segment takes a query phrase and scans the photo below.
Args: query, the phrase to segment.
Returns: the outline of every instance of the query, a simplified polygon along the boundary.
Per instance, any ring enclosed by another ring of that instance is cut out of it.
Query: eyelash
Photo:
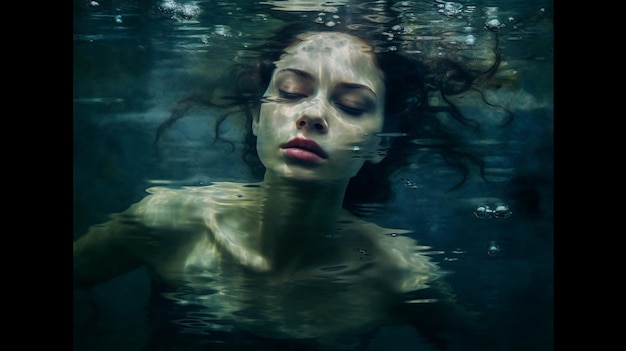
[[[355,108],[344,105],[342,104],[336,103],[334,104],[340,108],[340,109],[349,115],[357,117],[362,115],[365,112],[361,109]]]
[[[347,106],[339,103],[334,103],[337,107],[349,115],[357,117],[361,115],[365,112],[360,109]],[[303,94],[294,93],[290,93],[279,89],[279,97],[284,99],[291,100],[295,100],[308,97]]]
[[[295,93],[291,93],[281,90],[279,90],[279,97],[282,98],[290,100],[294,100],[307,97],[305,96],[307,95]]]

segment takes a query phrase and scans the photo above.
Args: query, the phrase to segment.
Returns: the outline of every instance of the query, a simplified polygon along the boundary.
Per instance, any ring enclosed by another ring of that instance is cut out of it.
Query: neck
[[[261,221],[260,246],[261,252],[271,263],[273,270],[296,269],[322,259],[328,255],[330,242],[329,237],[335,233],[342,208],[343,197],[349,180],[326,182],[314,182],[279,179],[266,175],[262,185],[265,191],[265,196],[261,214]]]

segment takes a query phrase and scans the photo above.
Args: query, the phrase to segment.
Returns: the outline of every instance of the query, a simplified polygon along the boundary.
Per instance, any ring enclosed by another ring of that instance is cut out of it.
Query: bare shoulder
[[[158,252],[169,252],[167,259],[159,261],[154,258],[163,259],[164,255],[150,255],[155,268],[164,265],[170,272],[174,266],[183,271],[183,267],[198,265],[205,268],[212,266],[216,250],[230,250],[233,245],[240,249],[245,246],[240,240],[250,229],[244,225],[252,221],[243,219],[248,217],[248,213],[257,213],[253,210],[258,206],[258,192],[254,186],[242,183],[220,182],[202,186],[193,186],[173,188],[169,187],[152,187],[146,190],[150,194],[130,209],[132,216],[136,216],[141,225],[147,227],[146,236],[150,237],[149,244],[159,248]]]
[[[151,227],[172,227],[181,229],[186,226],[201,224],[205,226],[207,217],[211,217],[213,213],[224,212],[226,209],[244,204],[252,198],[245,184],[221,182],[223,183],[215,183],[205,186],[194,186],[173,188],[161,186],[155,186],[147,189],[148,196],[130,207],[127,213],[137,217],[144,224]],[[244,193],[248,194],[244,199]]]
[[[414,237],[414,232],[404,229],[383,227],[353,216],[349,220],[354,228],[358,228],[358,234],[366,244],[363,248],[363,254],[369,254],[383,270],[387,271],[392,286],[399,292],[408,292],[427,288],[431,282],[435,281],[446,274],[431,258],[431,247],[419,244]]]

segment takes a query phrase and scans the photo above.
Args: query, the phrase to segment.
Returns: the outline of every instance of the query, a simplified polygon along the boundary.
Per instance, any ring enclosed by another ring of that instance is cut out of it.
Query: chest
[[[398,299],[376,276],[376,268],[370,263],[359,264],[349,264],[321,267],[288,277],[254,273],[242,268],[223,265],[219,269],[188,271],[183,279],[176,280],[186,284],[170,289],[163,289],[161,293],[170,303],[178,307],[171,310],[178,314],[170,316],[173,321],[185,321],[177,326],[187,333],[205,333],[242,330],[264,337],[277,338],[322,338],[365,330],[386,321],[388,307]]]

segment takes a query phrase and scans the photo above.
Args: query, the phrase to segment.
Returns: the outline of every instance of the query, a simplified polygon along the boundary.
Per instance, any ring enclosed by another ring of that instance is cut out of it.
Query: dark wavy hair
[[[342,28],[321,26],[313,28],[309,24],[295,23],[284,26],[264,44],[254,49],[258,54],[254,62],[234,64],[224,77],[218,79],[204,91],[184,97],[175,105],[169,118],[162,123],[157,130],[156,144],[170,126],[188,114],[192,107],[199,105],[223,107],[225,111],[216,118],[215,128],[216,138],[214,142],[220,140],[219,126],[227,118],[235,114],[242,114],[247,118],[243,158],[250,168],[253,176],[262,178],[265,169],[257,155],[256,138],[250,129],[254,110],[259,108],[277,61],[283,53],[285,48],[295,43],[299,34],[306,32],[323,31],[341,31],[358,37],[373,45],[378,65],[384,73],[386,86],[385,118],[382,135],[388,135],[388,148],[386,157],[378,164],[366,162],[360,171],[350,180],[344,199],[343,207],[360,216],[369,204],[384,204],[394,199],[390,175],[415,161],[415,156],[424,152],[439,154],[445,162],[459,171],[461,179],[451,190],[457,188],[467,180],[473,165],[484,180],[484,164],[479,156],[467,151],[455,128],[447,128],[443,120],[450,120],[466,129],[476,130],[480,127],[478,121],[467,118],[449,98],[469,90],[477,90],[486,104],[493,106],[485,100],[482,90],[485,81],[493,77],[501,61],[496,38],[493,63],[486,69],[478,69],[441,57],[416,59],[400,52],[387,41],[376,37],[376,31],[356,31],[348,25]],[[429,105],[429,97],[437,93],[444,104]],[[442,118],[442,114],[450,118]]]

